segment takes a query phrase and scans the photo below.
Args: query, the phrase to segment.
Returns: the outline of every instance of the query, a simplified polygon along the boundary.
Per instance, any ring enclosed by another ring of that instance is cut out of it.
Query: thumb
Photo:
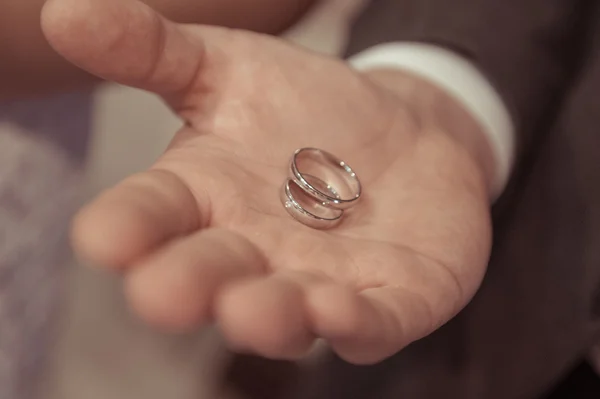
[[[48,0],[44,7],[41,22],[46,37],[55,50],[71,62],[92,74],[104,79],[165,95],[182,93],[193,84],[203,62],[204,46],[199,37],[193,37],[178,25],[164,18],[148,6],[136,0]]]

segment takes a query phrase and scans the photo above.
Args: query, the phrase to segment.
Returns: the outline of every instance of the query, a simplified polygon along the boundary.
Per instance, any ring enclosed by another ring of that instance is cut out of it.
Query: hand
[[[490,229],[485,161],[489,157],[472,136],[462,137],[458,132],[477,132],[477,127],[458,106],[436,89],[406,74],[380,72],[362,76],[339,61],[305,51],[272,37],[214,27],[173,24],[138,2],[121,0],[50,0],[43,11],[43,29],[52,46],[70,61],[100,77],[158,93],[186,122],[162,157],[148,171],[131,177],[107,192],[82,211],[74,223],[73,241],[77,252],[92,262],[123,271],[127,293],[134,310],[150,323],[172,330],[190,329],[215,321],[233,347],[272,358],[296,358],[307,351],[316,337],[325,338],[339,355],[354,363],[373,363],[391,355],[445,323],[466,305],[482,281],[490,249]],[[358,173],[364,187],[364,199],[337,228],[327,231],[313,230],[294,221],[279,203],[279,190],[287,174],[288,159],[295,149],[308,146],[323,148],[345,159]]]

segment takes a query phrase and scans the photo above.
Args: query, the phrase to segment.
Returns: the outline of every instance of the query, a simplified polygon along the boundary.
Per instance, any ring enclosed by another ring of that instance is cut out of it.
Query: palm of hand
[[[158,20],[149,10],[134,2],[126,6],[110,2],[73,2],[57,0],[46,8],[45,31],[56,48],[79,65],[104,77],[159,92],[187,122],[164,155],[149,172],[132,177],[88,207],[78,219],[74,236],[79,251],[94,261],[124,268],[130,296],[138,312],[153,322],[169,327],[190,327],[214,318],[233,345],[274,357],[293,357],[304,353],[316,335],[328,339],[341,356],[355,362],[373,362],[389,355],[443,323],[465,304],[481,276],[468,276],[461,263],[486,256],[486,222],[468,222],[482,219],[469,190],[449,183],[457,172],[442,169],[443,162],[454,156],[453,147],[419,124],[403,101],[337,61],[308,53],[271,38],[216,28],[177,26]],[[345,159],[358,173],[365,191],[364,199],[334,230],[320,231],[303,226],[290,217],[279,202],[279,190],[287,174],[288,161],[295,148],[320,147]],[[108,16],[130,23],[126,37],[118,26],[113,41],[100,43],[91,27],[75,40],[64,34],[89,16],[91,4],[96,21]],[[102,53],[94,44],[113,54],[110,65],[94,56]],[[78,3],[66,21],[60,17],[64,4]],[[156,42],[140,46],[137,37],[157,37]]]

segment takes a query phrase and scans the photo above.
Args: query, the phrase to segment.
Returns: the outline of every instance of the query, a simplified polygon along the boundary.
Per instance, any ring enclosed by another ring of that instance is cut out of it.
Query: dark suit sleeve
[[[512,112],[519,136],[519,152],[526,148],[534,132],[540,129],[540,122],[548,119],[547,114],[564,93],[578,63],[579,54],[586,28],[586,15],[594,0],[375,0],[355,22],[349,49],[349,55],[377,44],[394,41],[423,41],[446,46],[462,54],[473,61],[489,79],[501,95]]]

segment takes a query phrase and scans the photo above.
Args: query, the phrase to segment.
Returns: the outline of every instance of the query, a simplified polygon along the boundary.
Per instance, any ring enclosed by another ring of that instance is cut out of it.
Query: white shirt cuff
[[[376,46],[353,57],[348,61],[359,70],[390,68],[402,69],[416,74],[438,85],[460,102],[480,124],[484,133],[487,137],[494,155],[496,166],[496,175],[492,185],[492,195],[494,200],[502,194],[509,180],[515,156],[515,128],[509,112],[501,97],[481,72],[466,59],[454,52],[434,45],[415,43],[389,43]]]

